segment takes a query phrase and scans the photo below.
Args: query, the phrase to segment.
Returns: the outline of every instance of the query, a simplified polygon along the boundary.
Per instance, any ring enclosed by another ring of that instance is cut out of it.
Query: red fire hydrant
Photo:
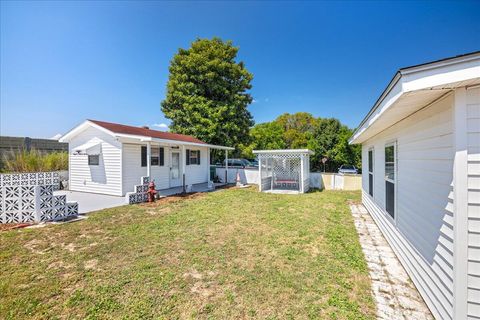
[[[155,196],[157,193],[157,191],[155,189],[155,185],[154,181],[151,181],[148,186],[148,190],[147,192],[148,198],[148,202],[154,202],[155,200]]]

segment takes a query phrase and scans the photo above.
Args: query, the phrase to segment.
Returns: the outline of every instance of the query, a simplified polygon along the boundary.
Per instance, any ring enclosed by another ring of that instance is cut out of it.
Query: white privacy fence
[[[337,190],[361,190],[361,175],[346,175],[334,173],[328,173],[310,172],[309,177],[309,182],[310,188],[318,189]],[[259,177],[259,172],[258,168],[228,168],[228,183],[236,183],[237,172],[240,177],[240,182],[244,184],[252,184],[258,185],[260,180]],[[222,183],[225,183],[225,167],[216,167],[216,174]]]
[[[259,180],[258,177],[258,168],[242,168],[228,167],[228,179],[227,183],[236,183],[237,172],[240,177],[240,182],[244,184],[258,184]],[[216,175],[222,183],[225,183],[225,167],[218,166],[220,167],[216,167]]]
[[[33,173],[0,174],[0,223],[44,222],[42,221],[60,220],[78,214],[78,204],[75,202],[66,202],[66,195],[54,195],[54,191],[59,189],[60,182],[65,174],[64,172],[35,172]]]

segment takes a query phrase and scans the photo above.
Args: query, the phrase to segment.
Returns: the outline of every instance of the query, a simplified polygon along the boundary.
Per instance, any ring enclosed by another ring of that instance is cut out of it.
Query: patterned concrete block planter
[[[0,174],[0,223],[46,222],[47,221],[62,220],[68,217],[78,215],[78,204],[75,202],[67,202],[65,195],[57,196],[52,193],[59,189],[60,177],[59,172],[38,172],[34,173]]]
[[[148,186],[150,179],[148,176],[145,176],[140,178],[140,184],[135,186],[134,188],[135,192],[128,192],[125,197],[128,204],[133,204],[138,203],[147,202],[148,198],[147,196]]]

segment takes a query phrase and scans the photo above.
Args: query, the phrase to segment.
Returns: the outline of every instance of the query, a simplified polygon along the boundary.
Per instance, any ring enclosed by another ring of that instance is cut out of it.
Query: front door
[[[172,151],[174,152],[171,152],[171,157],[170,178],[170,187],[177,187],[181,185],[180,163],[180,153],[176,151]]]

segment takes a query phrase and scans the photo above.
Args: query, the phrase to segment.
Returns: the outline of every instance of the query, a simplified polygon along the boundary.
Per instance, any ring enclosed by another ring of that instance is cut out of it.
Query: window
[[[88,155],[88,165],[99,165],[99,155]]]
[[[164,166],[164,148],[152,147],[151,150],[150,164],[153,166]],[[147,147],[142,145],[141,150],[141,166],[146,168],[147,164]]]
[[[373,181],[374,177],[373,173],[374,163],[374,150],[372,149],[371,148],[368,152],[368,191],[371,197],[372,196],[373,198]]]
[[[152,147],[151,152],[151,158],[150,162],[152,166],[163,166],[164,164],[163,157],[164,155],[163,148]]]
[[[396,159],[396,148],[394,143],[392,144],[387,144],[385,147],[385,172],[386,196],[385,209],[393,219],[395,216],[395,181]]]
[[[186,152],[186,164],[189,165],[200,165],[200,151],[198,150],[191,150],[187,149]]]
[[[158,166],[159,164],[159,149],[157,148],[152,147],[151,152],[150,164],[153,166]]]

